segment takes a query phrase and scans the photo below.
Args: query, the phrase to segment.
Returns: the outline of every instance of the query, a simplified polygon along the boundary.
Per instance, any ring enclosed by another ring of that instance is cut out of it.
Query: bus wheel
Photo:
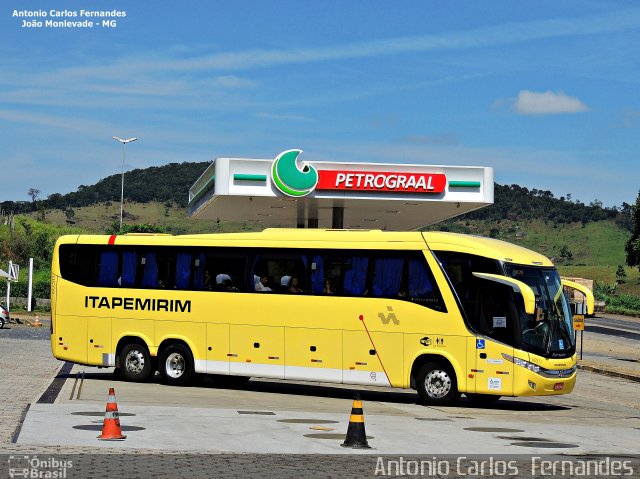
[[[502,397],[499,395],[482,394],[472,393],[465,393],[468,399],[474,404],[480,406],[487,406],[492,404],[498,401]]]
[[[182,385],[187,383],[191,378],[194,371],[192,355],[188,348],[181,344],[177,343],[164,348],[159,357],[159,362],[158,366],[160,374],[164,382],[170,385]]]
[[[151,358],[146,346],[136,343],[131,343],[125,345],[119,355],[119,371],[123,378],[129,381],[143,381],[147,379],[151,372]]]
[[[419,395],[425,403],[433,405],[446,405],[454,403],[459,397],[455,375],[450,366],[441,364],[434,362],[429,362],[421,366],[416,377],[416,388]]]

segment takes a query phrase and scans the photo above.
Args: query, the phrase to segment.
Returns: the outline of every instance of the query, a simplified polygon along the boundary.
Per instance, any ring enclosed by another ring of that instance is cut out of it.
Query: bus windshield
[[[520,323],[521,339],[527,350],[545,357],[569,357],[575,352],[575,339],[572,326],[572,318],[568,302],[563,290],[560,277],[556,269],[552,268],[542,268],[509,264],[505,264],[504,268],[507,275],[524,282],[532,288],[536,296],[536,313],[532,315],[520,312]]]

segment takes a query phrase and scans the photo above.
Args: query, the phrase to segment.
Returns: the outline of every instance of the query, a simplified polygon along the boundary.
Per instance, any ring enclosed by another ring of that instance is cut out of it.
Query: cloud
[[[539,93],[526,90],[519,91],[518,97],[513,102],[513,107],[516,112],[523,115],[539,115],[570,114],[588,111],[589,109],[587,105],[577,98],[568,96],[562,92],[556,92],[548,91]]]
[[[513,22],[467,30],[428,35],[409,36],[377,39],[326,46],[285,49],[254,49],[235,51],[218,52],[186,58],[184,54],[176,55],[175,46],[170,51],[150,53],[144,52],[131,56],[121,57],[110,63],[101,62],[86,66],[64,67],[37,78],[38,83],[47,84],[69,82],[73,84],[89,79],[121,82],[126,85],[133,79],[145,74],[151,77],[172,72],[191,73],[211,71],[234,71],[327,61],[339,61],[415,53],[436,52],[493,47],[538,40],[569,36],[599,34],[636,29],[640,20],[640,9],[635,8],[597,15],[526,22]]]

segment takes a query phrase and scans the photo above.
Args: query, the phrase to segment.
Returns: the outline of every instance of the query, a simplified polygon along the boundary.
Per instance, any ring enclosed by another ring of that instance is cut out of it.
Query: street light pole
[[[125,157],[126,153],[125,152],[125,148],[126,144],[136,141],[138,138],[121,139],[121,138],[114,136],[112,138],[122,144],[122,162],[121,185],[121,192],[120,215],[120,230],[122,230],[123,218],[123,207],[124,185],[124,169]]]

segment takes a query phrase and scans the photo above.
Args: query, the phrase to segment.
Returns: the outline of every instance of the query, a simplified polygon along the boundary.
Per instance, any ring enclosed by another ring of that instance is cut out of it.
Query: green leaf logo
[[[289,196],[296,197],[300,197],[305,196],[315,189],[318,182],[318,171],[311,165],[303,162],[299,167],[297,161],[298,156],[302,153],[302,150],[292,149],[279,154],[275,160],[272,167],[272,179],[278,189],[283,193]]]

